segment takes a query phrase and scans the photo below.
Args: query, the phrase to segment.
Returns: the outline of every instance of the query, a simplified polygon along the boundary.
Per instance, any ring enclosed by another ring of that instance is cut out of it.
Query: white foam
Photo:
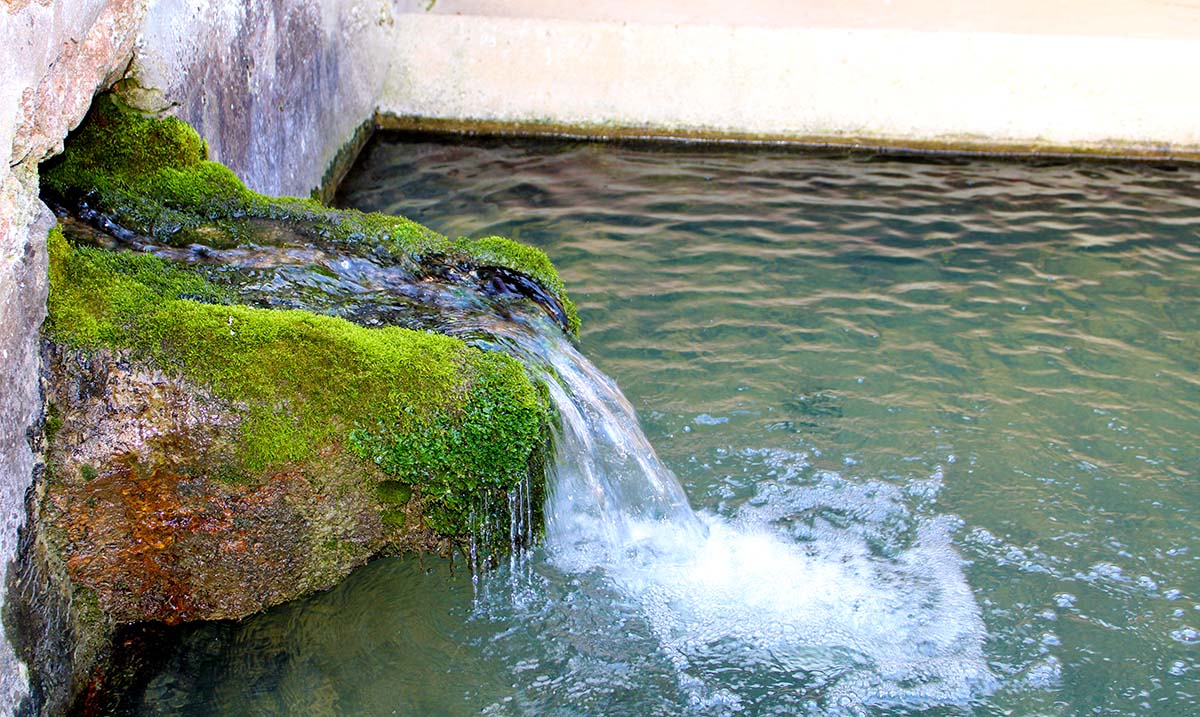
[[[522,349],[544,368],[561,420],[547,498],[547,549],[555,565],[571,573],[601,572],[613,587],[641,609],[694,708],[702,712],[739,711],[746,699],[771,700],[781,673],[803,694],[786,696],[792,703],[849,714],[870,705],[922,706],[966,703],[996,687],[982,648],[986,632],[951,539],[954,520],[916,516],[905,501],[934,502],[943,480],[941,469],[909,491],[881,482],[854,481],[827,470],[806,482],[796,479],[808,466],[806,455],[765,452],[761,456],[773,477],[735,520],[693,513],[674,475],[659,461],[617,386],[566,342],[547,341],[544,332],[537,339],[518,337]],[[826,508],[853,518],[836,524],[811,517]]]
[[[836,695],[838,703],[923,705],[966,702],[995,687],[982,648],[985,630],[946,530],[935,521],[923,525],[913,546],[894,560],[875,556],[861,537],[843,533],[801,545],[762,526],[736,525],[706,514],[707,537],[698,541],[666,524],[642,525],[643,538],[618,555],[596,550],[594,566],[604,570],[615,587],[643,604],[643,609],[664,650],[696,690],[712,687],[691,668],[695,659],[711,660],[715,651],[724,662],[735,664],[752,653],[770,654],[776,670],[835,675],[824,688],[824,702]],[[570,552],[570,568],[582,569],[579,553]]]

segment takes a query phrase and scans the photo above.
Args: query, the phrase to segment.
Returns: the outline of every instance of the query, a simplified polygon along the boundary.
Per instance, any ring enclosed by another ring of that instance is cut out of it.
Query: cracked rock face
[[[184,379],[130,358],[127,352],[71,349],[46,341],[43,347],[47,417],[46,469],[37,524],[25,553],[49,577],[42,584],[40,602],[58,606],[48,614],[24,615],[29,628],[45,634],[41,644],[70,649],[71,664],[36,675],[38,689],[59,712],[73,694],[85,710],[91,695],[120,690],[100,669],[111,649],[110,636],[121,626],[149,622],[171,625],[193,620],[237,619],[312,591],[328,588],[386,547],[411,540],[381,520],[379,503],[361,463],[332,445],[313,462],[279,468],[251,482],[231,480],[221,468],[230,464],[244,423],[240,409]]]
[[[38,391],[38,331],[46,312],[46,237],[54,217],[38,199],[37,163],[58,151],[67,132],[81,121],[96,91],[118,77],[127,66],[145,10],[146,0],[17,0],[0,7],[0,291],[0,570],[5,588],[0,594],[0,611],[6,611],[11,601],[9,587],[24,574],[27,582],[34,580],[16,561],[18,534],[25,519],[26,494],[34,477],[41,407]],[[29,671],[16,656],[7,626],[0,638],[0,713],[11,714],[29,695]]]

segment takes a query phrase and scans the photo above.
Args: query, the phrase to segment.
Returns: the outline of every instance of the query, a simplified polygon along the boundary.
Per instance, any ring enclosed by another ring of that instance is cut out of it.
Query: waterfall
[[[552,460],[548,466],[545,512],[547,548],[560,563],[579,568],[621,555],[650,541],[666,529],[680,540],[702,540],[708,530],[690,506],[678,479],[661,461],[641,429],[635,411],[615,383],[582,355],[556,326],[537,314],[524,316],[505,313],[504,320],[470,327],[476,335],[490,336],[494,348],[500,348],[520,358],[547,387],[558,418]]]
[[[340,316],[367,326],[390,324],[451,334],[483,349],[507,352],[523,362],[534,379],[546,386],[557,416],[544,500],[545,541],[531,553],[519,549],[533,544],[536,491],[527,480],[508,494],[509,525],[482,527],[509,531],[509,580],[493,583],[473,570],[477,606],[509,619],[510,626],[487,649],[508,646],[516,625],[563,620],[572,626],[557,640],[534,639],[552,654],[562,654],[580,685],[603,685],[631,664],[631,648],[655,653],[636,657],[653,675],[653,660],[666,660],[693,714],[814,714],[859,717],[882,705],[885,710],[968,704],[997,688],[983,649],[987,633],[953,544],[954,518],[915,512],[911,495],[937,496],[940,473],[919,487],[804,470],[804,455],[746,447],[745,454],[767,472],[756,497],[727,516],[694,511],[676,477],[657,456],[627,399],[614,382],[587,359],[542,308],[510,292],[490,296],[451,284],[419,282],[371,259],[284,248],[262,248],[254,253],[214,250],[197,257],[185,250],[146,246],[167,259],[211,262],[247,303],[271,306],[294,306]],[[633,606],[657,647],[645,648],[645,634],[612,629],[613,614]],[[862,522],[828,523],[810,517],[826,507],[834,512],[870,516]],[[481,564],[474,545],[492,545],[495,535],[479,535],[471,549],[471,566]],[[574,661],[577,645],[591,646],[589,660]],[[613,654],[611,665],[596,655]]]
[[[558,416],[553,460],[547,471],[545,554],[553,565],[569,574],[600,574],[626,600],[638,603],[694,707],[703,712],[739,711],[741,698],[704,668],[716,655],[725,664],[758,665],[767,654],[776,669],[795,675],[831,714],[859,715],[870,706],[923,706],[967,703],[997,688],[983,651],[986,632],[951,540],[952,519],[917,520],[911,545],[897,556],[881,557],[871,548],[869,536],[839,530],[796,538],[776,528],[779,517],[811,509],[812,491],[772,494],[758,515],[735,520],[693,511],[677,478],[660,460],[640,427],[635,411],[614,382],[583,356],[558,328],[538,313],[504,306],[453,330],[481,347],[513,353],[547,386]],[[881,513],[905,511],[899,489],[879,482],[854,491],[836,475],[829,479],[847,493],[839,498]],[[932,492],[940,487],[940,476],[932,477]]]

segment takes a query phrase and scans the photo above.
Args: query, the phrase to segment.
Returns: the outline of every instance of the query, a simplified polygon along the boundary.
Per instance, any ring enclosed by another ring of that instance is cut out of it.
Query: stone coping
[[[616,20],[611,3],[589,2],[567,9],[545,2],[476,2],[436,3],[435,11],[398,14],[395,33],[406,40],[391,47],[392,73],[385,79],[378,110],[386,118],[418,118],[424,122],[501,124],[511,130],[609,136],[673,137],[792,142],[803,144],[1039,155],[1079,154],[1185,160],[1200,157],[1200,95],[1182,90],[1179,82],[1200,72],[1200,34],[1190,34],[1197,14],[1192,5],[1159,7],[1159,14],[1129,15],[1131,32],[1116,36],[1119,15],[1094,15],[1088,23],[1067,27],[1063,6],[1035,32],[1010,32],[1018,18],[987,25],[988,30],[956,29],[953,15],[938,21],[910,10],[908,24],[847,27],[815,25],[659,23],[666,4],[661,2],[628,13],[648,21]],[[867,19],[865,0],[854,0],[845,14],[846,21]],[[1100,3],[1124,10],[1151,3]],[[542,15],[512,16],[531,7],[545,9]],[[455,14],[456,9],[498,12],[506,14]],[[752,3],[784,12],[775,2]],[[1083,13],[1082,3],[1064,3]]]
[[[735,3],[719,0],[644,0],[635,4],[618,0],[578,0],[568,3],[557,0],[439,0],[432,2],[409,2],[410,9],[434,14],[630,23],[753,26],[776,28],[863,28],[943,32],[995,33],[1189,39],[1200,37],[1200,1],[1179,0],[1007,0],[1003,2],[964,2],[952,0],[839,0],[835,2],[815,2],[800,0],[745,0]]]

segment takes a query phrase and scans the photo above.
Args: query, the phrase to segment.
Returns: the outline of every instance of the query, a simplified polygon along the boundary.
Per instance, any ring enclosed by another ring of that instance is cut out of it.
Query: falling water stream
[[[390,285],[386,267],[301,247],[204,258],[263,304],[307,306],[362,322],[429,326],[517,356],[548,386],[558,414],[542,544],[480,577],[459,561],[422,557],[377,561],[332,590],[245,621],[188,629],[132,711],[139,714],[488,715],[819,715],[866,717],[998,715],[1188,715],[1200,693],[1200,572],[1197,561],[1200,455],[1200,173],[1150,166],[997,163],[508,141],[449,142],[398,136],[375,140],[342,190],[345,204],[404,214],[449,234],[514,236],[548,251],[582,308],[583,336],[573,343],[531,303]],[[454,305],[456,320],[429,319],[418,308]]]
[[[510,318],[506,326],[491,329],[500,347],[523,359],[548,386],[561,420],[548,482],[545,552],[550,562],[567,573],[593,573],[640,608],[656,641],[677,672],[689,706],[707,713],[742,710],[745,700],[726,685],[692,674],[693,664],[719,659],[728,665],[753,664],[768,654],[795,680],[785,695],[760,695],[774,713],[794,712],[806,706],[795,699],[814,671],[820,672],[820,689],[811,690],[806,707],[851,714],[870,705],[895,707],[967,703],[995,686],[982,653],[984,629],[945,526],[926,521],[914,533],[912,546],[889,556],[876,553],[864,540],[841,534],[822,545],[752,522],[694,513],[673,473],[661,463],[642,431],[635,412],[614,382],[583,356],[544,318],[531,323]]]

